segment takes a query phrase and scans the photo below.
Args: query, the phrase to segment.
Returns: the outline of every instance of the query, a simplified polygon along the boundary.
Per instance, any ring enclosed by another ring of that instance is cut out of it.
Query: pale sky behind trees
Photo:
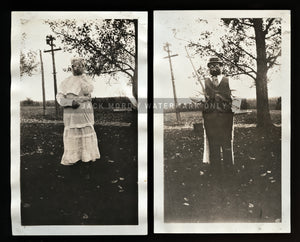
[[[37,61],[40,61],[39,50],[43,51],[42,52],[44,68],[45,86],[45,92],[46,100],[54,100],[54,85],[51,52],[47,53],[43,53],[44,50],[49,50],[50,46],[46,44],[46,36],[50,34],[56,37],[52,32],[48,24],[43,23],[43,19],[33,19],[22,22],[21,31],[27,35],[24,41],[24,45],[21,47],[24,52],[31,50],[37,52]],[[132,97],[132,89],[130,85],[128,85],[129,81],[128,77],[119,72],[117,80],[107,75],[94,76],[94,91],[92,94],[93,97],[128,96]],[[35,101],[42,101],[42,80],[40,68],[39,64],[37,70],[32,76],[23,75],[20,79],[20,87],[22,91],[20,94],[22,100],[29,98],[33,99]],[[77,56],[76,52],[72,53],[68,53],[62,50],[58,51],[55,51],[55,57],[57,85],[59,87],[60,82],[73,73],[70,72],[65,72],[64,69],[70,66],[70,61],[72,57]],[[57,37],[54,42],[56,46],[55,48],[61,47],[63,50],[63,45]]]
[[[186,56],[185,47],[188,43],[185,40],[197,42],[199,36],[203,31],[210,30],[214,32],[216,40],[224,33],[222,29],[219,25],[221,17],[227,17],[219,15],[201,15],[196,11],[183,11],[179,13],[174,11],[160,11],[155,13],[154,24],[154,90],[158,93],[162,93],[162,97],[173,98],[172,86],[168,59],[162,58],[168,55],[162,48],[167,41],[171,44],[170,49],[173,53],[179,56],[172,58],[176,89],[178,98],[196,97],[201,88],[192,74],[193,70],[191,65]],[[51,28],[40,19],[34,18],[29,20],[24,21],[21,27],[21,34],[26,33],[26,38],[22,47],[22,51],[32,50],[37,52],[37,59],[39,62],[39,50],[43,51],[51,48],[46,43],[46,35],[52,34]],[[108,75],[95,76],[93,97],[126,96],[132,96],[132,90],[127,77],[120,73],[118,82]],[[28,98],[38,101],[42,100],[40,64],[37,71],[31,76],[24,76],[20,78],[21,96],[21,100]],[[231,89],[234,89],[233,95],[244,98],[255,98],[256,94],[252,79],[244,75],[237,79],[231,79],[230,83]],[[42,53],[44,65],[46,100],[54,100],[54,90],[52,70],[52,61],[50,53]],[[69,72],[64,72],[62,68],[67,68],[70,63],[70,59],[77,53],[67,53],[62,51],[55,51],[55,56],[58,86],[63,79],[72,74]],[[280,66],[275,70],[270,70],[269,77],[270,81],[268,85],[269,97],[277,97],[281,96],[281,86],[284,85],[284,79],[281,75]],[[197,69],[200,66],[206,66],[207,59],[194,56],[193,61]],[[64,47],[56,37],[55,43],[56,47]],[[198,22],[199,18],[207,20],[208,24]],[[174,30],[176,30],[176,39],[174,36]],[[193,54],[192,50],[189,50],[191,56]]]
[[[213,32],[214,37],[214,41],[218,42],[219,37],[224,34],[224,30],[220,25],[220,17],[237,17],[234,15],[226,15],[222,16],[223,11],[215,12],[209,15],[207,10],[207,13],[203,15],[196,11],[183,11],[179,13],[178,11],[161,11],[155,13],[154,18],[154,75],[155,81],[154,90],[157,96],[168,97],[173,97],[170,69],[168,59],[163,59],[168,53],[162,49],[166,42],[171,43],[170,50],[173,52],[170,54],[178,54],[178,56],[172,58],[172,62],[175,80],[176,92],[178,98],[185,98],[197,96],[201,88],[192,74],[193,70],[192,66],[188,60],[185,48],[188,44],[188,41],[197,42],[201,33],[208,30]],[[238,79],[234,79],[230,78],[230,87],[235,90],[232,94],[241,98],[256,98],[256,93],[253,79],[241,74]],[[281,96],[281,87],[284,83],[279,65],[276,70],[270,70],[268,77],[270,81],[268,85],[269,97],[277,97]],[[206,67],[208,58],[203,59],[196,55],[193,58],[193,63],[197,69],[201,66]],[[206,20],[208,24],[197,20],[202,19]],[[189,49],[189,54],[193,55],[192,49]],[[176,30],[176,36],[173,35]],[[271,17],[267,15],[265,17]]]

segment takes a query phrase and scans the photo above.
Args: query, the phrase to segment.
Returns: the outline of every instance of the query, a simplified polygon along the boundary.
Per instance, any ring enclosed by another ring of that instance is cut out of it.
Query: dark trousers
[[[211,173],[215,176],[220,177],[225,174],[229,174],[233,171],[232,150],[232,137],[233,117],[233,113],[210,112],[212,113],[203,113],[204,125],[209,144],[209,151],[210,151],[209,155],[211,167]]]

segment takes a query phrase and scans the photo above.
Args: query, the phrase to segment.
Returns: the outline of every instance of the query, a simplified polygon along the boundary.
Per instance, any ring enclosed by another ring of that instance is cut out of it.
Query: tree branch
[[[230,63],[238,69],[243,73],[246,75],[247,75],[253,79],[254,81],[256,78],[248,72],[246,71],[240,66],[234,62],[227,58],[222,55],[221,55],[216,51],[209,47],[204,46],[194,43],[191,42],[192,45],[196,46],[200,46],[200,47],[208,50],[214,53],[215,55],[224,60],[226,60],[226,62]],[[254,73],[256,73],[255,71]]]
[[[230,40],[229,41],[229,42],[238,48],[250,57],[255,60],[256,60],[256,57],[255,57],[250,53],[241,47]]]
[[[121,49],[123,50],[127,53],[133,57],[135,57],[135,54],[133,54],[124,47],[124,48]]]
[[[237,65],[250,69],[250,72],[256,73],[256,72],[253,68],[248,65],[244,64],[237,64]]]
[[[112,59],[110,58],[105,54],[94,44],[90,41],[86,43],[94,50],[97,51],[99,55],[103,57],[110,62],[112,62],[113,63]],[[70,41],[72,41],[78,44],[79,42],[76,38],[72,38],[69,36],[57,31],[53,30],[54,33],[58,35],[60,35],[64,37]],[[129,76],[131,78],[133,78],[133,76],[132,74],[128,72],[128,68],[126,69],[122,68],[118,63],[114,63],[116,67],[120,69],[115,71],[116,73],[118,71],[119,71],[123,72]],[[135,70],[128,64],[121,61],[117,61],[121,64],[124,64],[128,66],[133,72]],[[113,73],[114,71],[109,72],[112,73]]]
[[[276,18],[272,18],[268,20],[270,21],[268,22],[264,31],[265,32],[265,36],[268,32],[268,31],[272,24],[275,19]]]
[[[254,25],[249,23],[248,23],[238,20],[240,24],[246,25],[247,26],[254,27]],[[249,20],[250,22],[250,19]]]
[[[278,30],[278,31],[269,36],[266,36],[266,39],[270,39],[271,38],[274,36],[282,34],[281,33],[281,29]]]
[[[268,69],[269,69],[273,66],[276,65],[276,61],[277,59],[281,54],[281,49],[277,54],[277,55],[267,58],[268,65]]]
[[[134,71],[134,68],[129,65],[129,64],[124,62],[120,60],[115,61],[123,65],[125,65],[132,71]]]
[[[112,70],[114,71],[109,71],[101,72],[101,74],[110,74],[121,71],[122,70]],[[125,71],[130,70],[132,69],[124,69]]]
[[[132,80],[133,76],[133,75],[126,70],[128,69],[121,68],[121,66],[117,63],[115,63],[115,66],[119,68],[121,72],[123,72],[127,74],[127,75],[131,77]]]
[[[253,71],[250,71],[246,72],[239,72],[227,75],[232,77],[235,76],[245,74],[249,74],[253,73]]]

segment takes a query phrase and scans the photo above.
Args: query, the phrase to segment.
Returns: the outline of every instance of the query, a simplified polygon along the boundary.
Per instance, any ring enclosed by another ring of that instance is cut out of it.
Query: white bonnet
[[[82,57],[75,57],[71,59],[71,63],[72,65],[79,62],[80,63],[84,65],[85,63],[85,59]]]

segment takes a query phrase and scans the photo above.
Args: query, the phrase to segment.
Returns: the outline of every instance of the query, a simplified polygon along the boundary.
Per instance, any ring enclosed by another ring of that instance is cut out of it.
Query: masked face
[[[74,64],[73,62],[72,69],[74,75],[82,75],[84,71],[84,67],[82,63],[79,62],[75,62]]]
[[[213,63],[209,65],[209,70],[211,75],[213,76],[217,76],[221,74],[222,72],[222,66],[218,63]]]

